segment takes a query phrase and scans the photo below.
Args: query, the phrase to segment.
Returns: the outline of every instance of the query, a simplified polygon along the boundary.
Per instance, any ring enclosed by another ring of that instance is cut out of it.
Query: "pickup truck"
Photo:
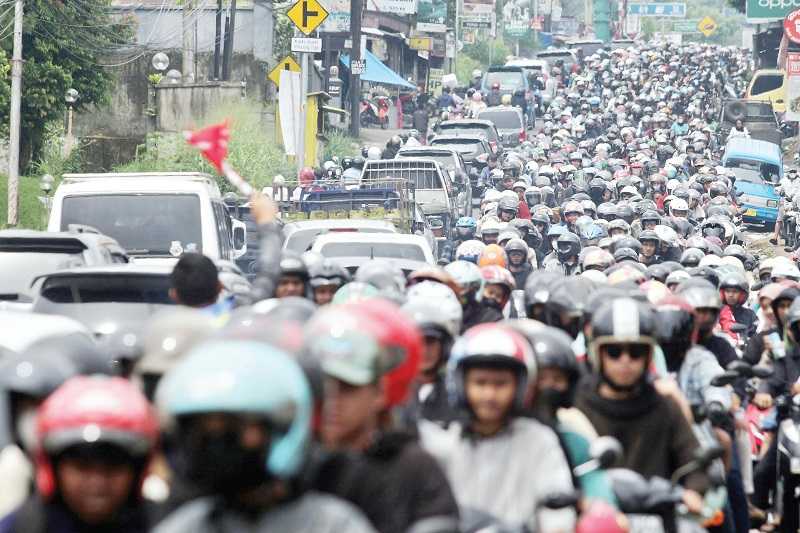
[[[767,141],[780,146],[784,136],[769,100],[725,99],[721,108],[719,123],[719,137],[720,145],[725,145],[731,128],[735,126],[736,120],[742,120],[752,139]]]

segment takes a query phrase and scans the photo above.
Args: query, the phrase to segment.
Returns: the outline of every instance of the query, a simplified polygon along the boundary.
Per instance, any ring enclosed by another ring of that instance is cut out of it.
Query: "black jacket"
[[[723,370],[732,362],[738,359],[738,357],[734,348],[727,340],[720,335],[719,335],[713,333],[704,339],[702,339],[697,343],[699,344],[714,354]]]
[[[453,530],[457,530],[458,507],[445,475],[434,458],[420,447],[414,434],[395,432],[381,434],[376,441],[364,454],[346,453],[333,453],[323,460],[318,469],[313,486],[318,490],[338,496],[349,501],[361,509],[380,533],[404,533],[418,522],[436,517],[449,518],[454,522]]]
[[[466,306],[463,317],[462,324],[462,332],[478,324],[496,322],[502,321],[504,317],[501,311],[491,306],[480,303]]]
[[[31,496],[23,505],[0,521],[0,533],[145,533],[151,529],[155,522],[151,517],[152,511],[150,504],[142,504],[124,511],[117,516],[113,522],[103,526],[90,527],[84,524],[59,501],[45,502],[38,496]]]
[[[408,402],[404,407],[403,414],[404,419],[410,426],[415,425],[421,419],[443,424],[447,424],[456,417],[456,412],[449,402],[444,376],[440,375],[433,383],[416,386],[411,393]],[[426,390],[426,396],[422,400],[420,392],[425,386],[430,386],[430,390]]]
[[[773,361],[773,375],[761,383],[761,391],[769,393],[774,397],[789,393],[791,387],[800,377],[800,347],[793,345],[787,352],[786,356]]]

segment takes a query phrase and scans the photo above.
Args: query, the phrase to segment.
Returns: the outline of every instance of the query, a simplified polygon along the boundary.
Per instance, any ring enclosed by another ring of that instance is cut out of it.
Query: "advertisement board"
[[[787,92],[786,96],[787,100],[786,111],[784,116],[784,120],[791,121],[800,121],[800,53],[796,52],[789,52],[787,55],[786,69],[787,75]]]

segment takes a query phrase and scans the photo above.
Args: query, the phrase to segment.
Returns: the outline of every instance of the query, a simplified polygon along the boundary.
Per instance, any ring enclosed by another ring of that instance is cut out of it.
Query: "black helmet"
[[[687,268],[697,267],[702,259],[705,257],[705,253],[698,248],[687,248],[682,254],[680,260],[681,265]]]
[[[503,211],[509,211],[513,212],[515,218],[517,214],[519,209],[519,201],[514,198],[512,198],[505,196],[500,198],[498,202],[497,209],[498,214]]]
[[[722,305],[719,292],[716,285],[706,279],[694,276],[692,269],[689,273],[694,277],[679,284],[676,289],[676,294],[684,298],[694,310],[701,309],[721,309]]]
[[[534,337],[530,339],[536,359],[538,369],[547,368],[556,368],[565,373],[568,378],[569,387],[566,393],[557,397],[553,395],[544,401],[551,400],[550,408],[567,408],[572,406],[575,392],[580,376],[580,372],[572,345],[572,339],[560,329],[548,326],[536,330]]]
[[[646,274],[647,278],[651,280],[659,281],[661,283],[665,283],[667,278],[670,273],[670,268],[661,264],[655,264],[647,267]]]
[[[508,241],[504,247],[506,254],[510,254],[512,252],[517,252],[524,253],[526,257],[528,253],[529,249],[527,244],[521,239],[517,238],[513,238]]]
[[[778,331],[782,331],[783,327],[778,311],[779,302],[787,300],[795,303],[800,295],[800,289],[793,287],[788,287],[779,293],[777,297],[773,299],[770,305],[773,311],[776,323],[778,327]],[[791,305],[794,306],[794,303]]]
[[[648,223],[653,223],[656,225],[661,224],[661,217],[657,211],[651,210],[646,210],[642,215],[640,220],[643,227]]]
[[[627,203],[619,203],[617,206],[616,213],[618,217],[624,220],[629,224],[631,224],[635,217],[635,213],[633,208],[630,204],[626,202]]]
[[[657,304],[656,313],[656,339],[665,355],[669,371],[676,371],[680,368],[685,352],[692,346],[692,338],[695,322],[692,306],[682,296],[669,296]]]
[[[623,247],[615,250],[614,255],[614,259],[617,264],[621,263],[624,261],[632,261],[638,263],[639,259],[639,254],[634,250],[628,247]]]
[[[617,210],[617,206],[610,202],[606,202],[600,204],[597,208],[597,214],[598,218],[606,220],[610,222],[618,218]]]
[[[744,265],[748,259],[748,254],[743,246],[737,244],[733,244],[726,247],[723,252],[723,256],[731,256],[739,259]]]
[[[331,260],[326,258],[322,261],[314,265],[310,270],[310,283],[312,287],[317,287],[333,285],[340,287],[351,280],[351,276],[345,268]]]
[[[641,252],[641,245],[640,241],[632,237],[628,236],[624,236],[614,241],[612,245],[612,248],[615,252],[620,249],[625,248],[629,248],[635,251],[637,254]]]
[[[609,382],[605,375],[599,359],[599,350],[605,346],[620,344],[643,346],[649,361],[652,357],[655,344],[655,318],[651,307],[647,304],[627,297],[607,301],[592,315],[592,340],[589,347],[589,353],[593,361],[594,368],[599,371],[603,380]],[[616,383],[609,383],[613,387],[617,387]],[[646,371],[641,379],[646,379]]]
[[[709,197],[714,198],[720,196],[725,196],[728,194],[728,190],[726,186],[721,182],[715,182],[710,186],[709,193]]]
[[[644,230],[639,233],[638,241],[641,243],[645,241],[655,241],[657,247],[660,242],[660,238],[656,232],[652,230]]]
[[[559,261],[563,263],[571,257],[579,255],[581,248],[580,236],[568,231],[560,234],[556,242],[556,250]]]
[[[552,288],[556,282],[564,278],[560,273],[542,270],[536,270],[529,275],[526,281],[524,289],[526,310],[527,316],[538,320],[543,320],[543,315],[534,307],[540,305],[544,306],[549,300]]]
[[[709,266],[705,265],[688,269],[688,273],[689,273],[691,277],[704,279],[718,288],[719,280],[719,276],[716,270]]]
[[[571,276],[562,279],[553,286],[546,304],[544,321],[549,325],[562,329],[574,339],[581,332],[585,317],[585,304],[596,287],[593,282],[583,276]]]

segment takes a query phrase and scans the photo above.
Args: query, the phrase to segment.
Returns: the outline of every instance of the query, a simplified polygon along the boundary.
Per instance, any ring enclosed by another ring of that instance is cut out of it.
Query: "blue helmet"
[[[475,235],[477,227],[477,222],[473,217],[465,216],[459,218],[456,224],[456,233],[458,239],[464,241],[473,239]]]
[[[477,228],[477,224],[476,220],[472,217],[468,216],[464,216],[459,218],[456,224],[456,227],[460,227],[476,229]]]
[[[266,470],[273,476],[284,479],[296,476],[303,465],[310,437],[312,402],[310,388],[300,366],[290,355],[270,345],[251,341],[234,341],[227,339],[206,342],[196,347],[162,379],[156,393],[156,400],[160,410],[172,417],[178,417],[206,413],[220,413],[261,415],[269,422],[274,432],[267,455]]]

